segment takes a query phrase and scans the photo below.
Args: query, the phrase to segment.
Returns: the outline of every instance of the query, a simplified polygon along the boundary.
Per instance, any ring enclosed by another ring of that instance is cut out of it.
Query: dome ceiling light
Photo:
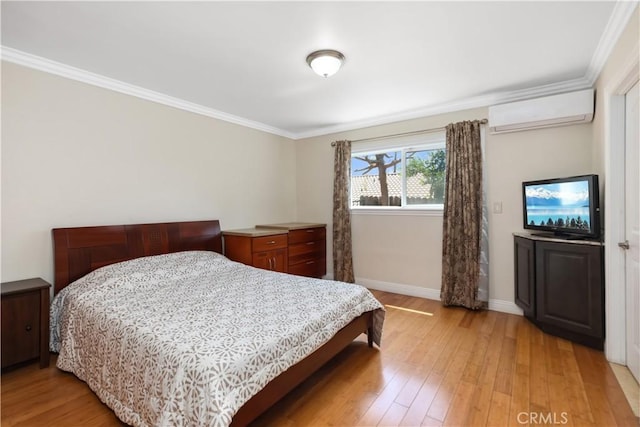
[[[310,53],[307,57],[306,62],[314,72],[319,75],[326,78],[331,76],[339,70],[345,58],[343,54],[334,50],[321,50]]]

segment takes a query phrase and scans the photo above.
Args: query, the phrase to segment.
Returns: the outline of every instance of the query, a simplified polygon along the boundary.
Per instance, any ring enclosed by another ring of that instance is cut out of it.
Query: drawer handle
[[[274,240],[268,242],[265,244],[271,245],[276,243],[276,241],[272,241]]]
[[[306,230],[307,233],[313,233],[316,231],[314,230]]]
[[[307,243],[305,244],[307,245],[315,245],[316,242],[309,242]]]
[[[307,261],[306,264],[308,265],[313,264],[316,262],[314,261]]]
[[[28,332],[32,330],[32,326],[29,324],[28,324],[25,326],[25,330]]]

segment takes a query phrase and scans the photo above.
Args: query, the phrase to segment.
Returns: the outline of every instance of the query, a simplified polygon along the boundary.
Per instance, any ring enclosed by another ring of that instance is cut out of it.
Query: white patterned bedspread
[[[51,309],[51,350],[59,353],[57,367],[72,372],[89,386],[124,422],[138,426],[228,426],[236,411],[271,380],[317,349],[354,318],[367,311],[374,310],[374,341],[380,346],[384,309],[366,288],[356,285],[271,272],[242,265],[213,252],[193,251],[141,258],[101,268],[69,285],[54,298]]]

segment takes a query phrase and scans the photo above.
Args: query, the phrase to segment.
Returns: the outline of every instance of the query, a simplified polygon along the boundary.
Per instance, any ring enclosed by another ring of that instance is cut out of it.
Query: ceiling
[[[637,2],[327,2],[1,2],[3,59],[295,139],[548,94],[591,87]],[[314,74],[305,62],[306,55],[317,49],[337,49],[347,57],[342,69],[327,80]]]

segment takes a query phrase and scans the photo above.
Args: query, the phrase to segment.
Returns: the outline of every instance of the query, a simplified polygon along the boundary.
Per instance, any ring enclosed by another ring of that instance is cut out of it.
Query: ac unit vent
[[[493,106],[489,107],[489,128],[492,133],[502,133],[584,123],[592,122],[594,111],[594,89],[587,90],[538,98]]]

